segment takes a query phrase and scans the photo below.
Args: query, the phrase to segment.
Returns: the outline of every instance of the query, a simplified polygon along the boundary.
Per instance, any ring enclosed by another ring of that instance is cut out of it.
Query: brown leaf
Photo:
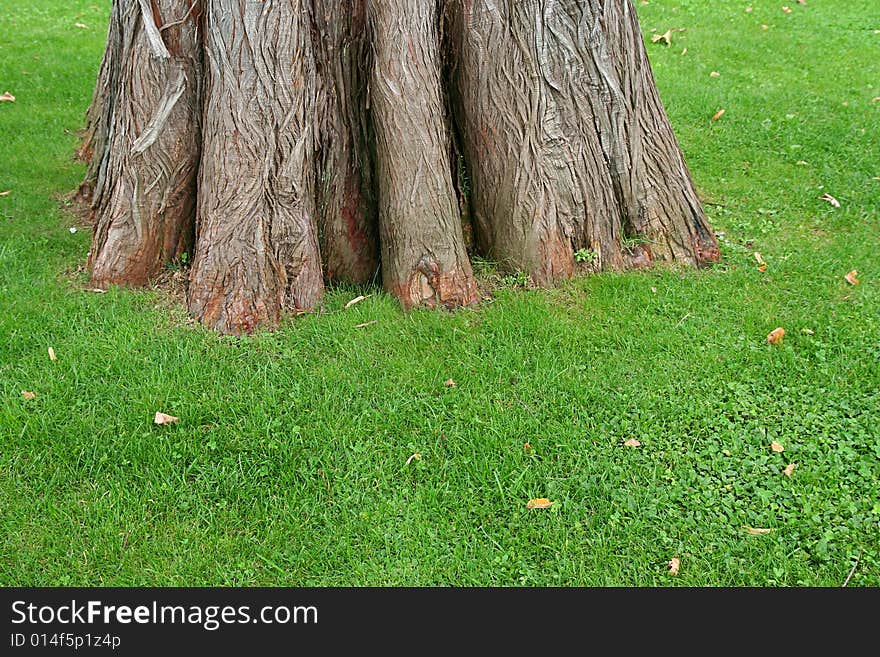
[[[634,438],[630,438],[624,442],[624,446],[631,447],[637,447],[641,446],[641,442]]]
[[[766,265],[766,263],[759,252],[754,252],[754,257],[756,261],[759,265]]]
[[[712,117],[712,120],[715,121],[719,120],[726,112],[726,109],[721,108],[723,109],[718,110]]]
[[[787,466],[783,471],[783,472],[787,477],[791,477],[796,467],[796,464],[792,463]]]
[[[759,272],[764,273],[767,271],[767,265],[765,264],[763,265],[762,265],[757,268]]]
[[[771,445],[771,449],[775,452],[780,453],[784,451],[784,446],[779,443],[775,441],[772,441],[770,447]]]
[[[748,534],[757,536],[760,535],[766,535],[772,532],[774,530],[770,528],[756,528],[748,526],[744,526],[743,529],[745,529]]]
[[[0,102],[15,102],[16,98],[11,94],[8,92],[6,92],[2,95],[0,95]]]
[[[34,392],[28,391],[22,391],[21,393],[25,400],[34,400],[36,396]]]
[[[406,465],[409,466],[414,460],[419,461],[422,459],[422,455],[417,452],[413,454],[406,460]]]
[[[668,46],[671,45],[672,31],[671,29],[664,32],[666,33],[654,35],[651,40],[654,44],[655,43],[662,41]]]
[[[360,329],[361,328],[365,328],[373,325],[378,324],[378,320],[374,320],[374,321],[364,323],[356,325],[355,329],[356,328]]]
[[[450,378],[444,383],[445,387],[452,388],[456,387],[456,384],[454,380]]]
[[[680,560],[678,557],[674,557],[668,562],[669,572],[670,575],[675,576],[679,574],[680,568]]]
[[[344,308],[347,309],[363,301],[368,297],[362,295],[353,299],[346,304]]]
[[[840,208],[841,206],[840,202],[835,198],[827,193],[818,198],[821,200],[823,200],[829,203],[836,208]]]
[[[853,270],[847,273],[845,277],[846,281],[853,285],[858,285],[860,282],[857,277],[858,273],[857,270]]]
[[[156,412],[154,419],[154,423],[157,425],[164,425],[171,424],[179,422],[180,418],[173,416],[160,412]]]
[[[524,451],[528,452],[529,451],[533,450],[533,447],[530,442],[525,442],[523,446]]]
[[[767,342],[770,344],[780,344],[785,334],[784,328],[778,327],[769,333],[767,337]]]
[[[57,360],[56,355],[54,350],[51,346],[49,347],[48,348],[48,353],[50,360],[54,362],[55,361]]]
[[[552,506],[553,502],[546,498],[537,498],[530,500],[527,504],[527,508],[532,509],[539,509],[548,508]]]

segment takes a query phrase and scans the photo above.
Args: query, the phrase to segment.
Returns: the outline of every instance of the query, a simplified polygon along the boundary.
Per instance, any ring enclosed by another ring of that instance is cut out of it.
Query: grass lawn
[[[663,270],[584,277],[551,291],[530,290],[483,262],[480,275],[496,284],[493,298],[472,311],[404,313],[379,290],[332,290],[320,315],[288,320],[282,330],[243,339],[223,338],[188,323],[176,296],[164,290],[89,292],[83,267],[91,235],[57,199],[77,186],[85,167],[72,159],[102,53],[109,2],[90,0],[0,0],[0,93],[11,92],[17,101],[0,103],[0,193],[0,258],[0,585],[337,586],[385,585],[540,586],[841,586],[880,586],[880,99],[880,14],[874,1],[811,1],[784,13],[776,2],[664,0],[638,6],[660,90],[722,246],[722,263],[701,272]],[[181,417],[178,425],[154,426],[156,410]],[[787,331],[781,345],[769,345],[765,337],[778,326]],[[526,502],[543,496],[554,502],[549,509],[527,509]],[[649,37],[678,28],[668,46]],[[349,310],[343,306],[358,293],[371,296]],[[680,558],[680,573],[672,577],[667,563]],[[840,209],[819,198],[826,192],[840,201]],[[857,269],[858,286],[843,278]],[[758,271],[756,250],[768,266]]]

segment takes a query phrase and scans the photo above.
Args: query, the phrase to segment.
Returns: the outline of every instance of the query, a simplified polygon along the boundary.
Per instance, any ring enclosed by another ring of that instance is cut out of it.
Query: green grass
[[[526,290],[515,277],[502,278],[494,300],[467,312],[402,314],[394,301],[375,290],[365,302],[345,311],[342,306],[361,290],[336,290],[327,297],[325,314],[289,320],[279,332],[229,340],[187,324],[182,309],[165,292],[113,290],[101,296],[82,289],[89,230],[67,231],[74,221],[55,199],[76,187],[85,169],[71,160],[102,52],[108,4],[84,0],[0,1],[0,93],[13,92],[18,101],[0,105],[0,189],[0,263],[0,585],[391,585],[840,586],[856,564],[849,586],[880,586],[880,101],[880,15],[872,2],[810,2],[785,15],[777,2],[717,2],[657,0],[638,8],[646,36],[675,27],[672,46],[648,42],[660,90],[716,230],[723,234],[721,264],[701,272],[658,271],[590,276],[549,291]],[[154,426],[156,410],[181,417],[177,426]],[[771,347],[764,339],[778,325],[788,331],[781,346]],[[554,500],[550,510],[528,510],[525,502],[539,496]],[[842,277],[857,268],[862,284],[850,287]],[[826,191],[842,201],[840,210],[818,199]],[[679,556],[682,572],[671,578],[666,563]],[[756,270],[754,250],[769,263],[766,274]],[[768,535],[750,536],[744,526],[773,529]],[[790,462],[798,465],[791,478],[781,472]],[[622,447],[633,436],[642,447]]]

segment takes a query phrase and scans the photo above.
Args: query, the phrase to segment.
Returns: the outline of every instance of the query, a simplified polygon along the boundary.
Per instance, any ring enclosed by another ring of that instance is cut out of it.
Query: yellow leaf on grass
[[[21,393],[25,400],[34,400],[36,396],[34,392],[28,391],[22,391]]]
[[[160,412],[156,412],[154,419],[154,423],[157,425],[164,425],[171,424],[179,422],[180,418],[173,416]]]
[[[637,447],[641,446],[641,442],[634,438],[630,438],[624,442],[624,446],[631,447]]]
[[[57,360],[55,352],[53,348],[49,346],[48,350],[48,354],[51,361],[55,361]]]
[[[796,467],[796,464],[792,463],[787,466],[783,471],[783,472],[787,477],[791,477]]]
[[[779,443],[775,441],[772,441],[770,447],[771,445],[771,449],[775,452],[780,453],[784,451],[784,446]]]
[[[654,35],[651,40],[655,43],[662,41],[668,46],[671,45],[671,37],[672,31],[671,29],[664,32],[666,33]]]
[[[712,120],[715,121],[719,120],[726,112],[726,109],[721,108],[723,109],[719,109],[712,117]]]
[[[10,195],[12,193],[11,190],[7,190],[7,191],[0,192],[0,197],[2,197]]]
[[[539,509],[548,508],[552,506],[553,502],[546,498],[537,498],[530,500],[527,504],[527,508],[532,509]]]
[[[3,93],[5,94],[0,95],[0,102],[15,102],[16,98],[11,94],[8,92]]]
[[[845,277],[846,281],[853,285],[858,285],[860,281],[859,281],[857,277],[858,273],[857,270],[853,270],[847,273]]]
[[[744,526],[743,529],[745,529],[749,535],[766,535],[774,531],[770,528],[756,528],[748,526]]]
[[[679,573],[680,569],[680,560],[678,557],[674,557],[668,562],[669,572],[670,575],[675,576]]]
[[[456,384],[454,380],[450,378],[444,384],[445,387],[452,388],[456,387]]]
[[[769,333],[767,337],[767,342],[770,344],[780,344],[785,334],[784,328],[778,327]]]
[[[355,298],[350,301],[345,305],[345,309],[348,309],[353,306],[363,301],[368,297],[362,295]]]

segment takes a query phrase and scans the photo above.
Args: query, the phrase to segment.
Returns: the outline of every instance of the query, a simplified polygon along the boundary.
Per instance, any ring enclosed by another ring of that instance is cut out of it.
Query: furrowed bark
[[[370,23],[374,52],[371,97],[376,146],[381,254],[384,287],[399,299],[406,310],[421,305],[451,308],[476,302],[478,294],[465,248],[450,164],[450,135],[441,86],[438,2],[434,0],[370,0]]]
[[[120,0],[114,10],[118,18],[120,46],[109,59],[109,74],[111,103],[101,109],[109,114],[107,147],[100,156],[94,198],[95,229],[89,259],[94,285],[144,285],[166,265],[191,247],[195,200],[195,186],[199,149],[199,114],[201,81],[200,44],[197,16],[192,0]]]
[[[319,239],[325,274],[332,281],[362,284],[378,279],[379,267],[378,224],[369,139],[367,84],[369,71],[370,51],[367,35],[367,0],[314,0],[314,44],[318,86],[315,116],[318,214]]]
[[[74,194],[74,198],[92,209],[102,164],[107,161],[111,125],[116,90],[121,64],[121,55],[122,43],[120,22],[119,2],[114,2],[111,7],[107,41],[92,98],[86,117],[86,126],[81,144],[76,153],[76,158],[87,163],[87,169],[83,181]]]
[[[596,254],[592,268],[618,269],[648,264],[658,259],[700,264],[718,259],[718,251],[654,84],[636,14],[630,0],[585,0],[548,4],[534,0],[454,0],[451,8],[456,116],[471,177],[473,217],[480,251],[513,269],[527,270],[536,284],[548,285],[575,273],[574,251],[584,248]]]
[[[205,34],[206,96],[199,192],[199,215],[197,246],[188,294],[190,311],[205,324],[228,334],[250,333],[258,327],[277,324],[282,310],[306,311],[314,308],[323,294],[323,281],[317,237],[314,183],[314,132],[310,123],[314,113],[315,71],[309,32],[311,17],[303,1],[206,0]]]

